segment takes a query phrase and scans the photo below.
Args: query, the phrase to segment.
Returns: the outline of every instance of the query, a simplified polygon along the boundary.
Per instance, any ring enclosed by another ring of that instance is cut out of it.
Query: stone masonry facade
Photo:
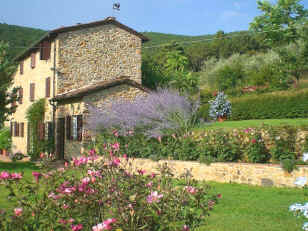
[[[108,24],[89,28],[85,28],[60,34],[58,37],[59,41],[59,56],[58,67],[59,71],[58,80],[58,94],[89,85],[94,84],[99,81],[116,79],[121,76],[126,76],[141,84],[141,53],[142,39],[127,31],[112,24]]]

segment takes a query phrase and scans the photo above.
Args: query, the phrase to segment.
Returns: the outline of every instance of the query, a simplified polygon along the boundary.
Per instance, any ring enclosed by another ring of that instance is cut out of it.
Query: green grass
[[[4,171],[13,172],[23,172],[24,174],[24,178],[31,180],[33,179],[32,172],[33,171],[37,171],[40,169],[34,164],[30,162],[20,162],[10,163],[0,162],[0,172]],[[3,208],[10,208],[11,206],[10,202],[7,200],[8,192],[1,184],[0,187],[0,209]]]
[[[208,124],[196,129],[200,131],[207,129],[217,129],[224,128],[222,129],[248,128],[259,127],[263,125],[280,126],[287,125],[299,127],[302,126],[308,126],[308,119],[270,119],[266,120],[253,120],[233,121],[215,122]]]
[[[208,219],[208,225],[198,230],[221,231],[291,231],[300,230],[305,220],[304,218],[298,218],[288,211],[290,205],[296,202],[302,203],[308,200],[304,195],[302,189],[288,188],[269,188],[236,184],[209,183],[215,188],[215,191],[222,194],[222,198],[219,203],[214,209]]]
[[[302,189],[288,188],[283,188],[261,187],[236,184],[226,184],[210,182],[209,184],[212,188],[212,193],[221,193],[222,197],[212,211],[207,219],[207,225],[197,230],[202,231],[275,231],[291,231],[300,230],[305,220],[306,219],[294,217],[292,213],[288,211],[289,206],[295,202],[304,203],[308,198],[304,196]],[[37,171],[38,169],[34,164],[28,163],[0,163],[0,171],[6,170],[11,172],[15,172],[23,171],[26,178],[32,179],[31,171]],[[10,204],[6,200],[7,194],[0,187],[0,208],[11,208]]]

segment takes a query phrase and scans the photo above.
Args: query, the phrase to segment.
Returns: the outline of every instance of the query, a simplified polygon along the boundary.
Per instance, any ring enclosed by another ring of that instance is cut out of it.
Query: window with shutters
[[[24,63],[22,60],[20,63],[20,74],[22,75],[24,72]]]
[[[19,104],[22,104],[23,102],[23,88],[20,88],[19,91]]]
[[[51,42],[49,41],[45,41],[41,43],[40,52],[40,60],[48,60],[50,58],[51,48]]]
[[[32,103],[35,99],[35,83],[31,83],[30,86],[30,100]]]
[[[82,115],[76,115],[72,116],[67,116],[66,119],[66,134],[67,140],[83,141],[82,140]]]
[[[36,64],[36,53],[32,53],[31,56],[31,67],[32,69],[35,68]]]
[[[45,90],[45,94],[47,98],[50,97],[50,77],[48,77],[47,79],[46,77]]]

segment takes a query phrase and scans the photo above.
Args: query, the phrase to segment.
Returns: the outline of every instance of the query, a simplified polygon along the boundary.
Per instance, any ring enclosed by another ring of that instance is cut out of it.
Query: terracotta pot
[[[219,116],[218,118],[218,122],[224,122],[226,119],[226,117],[224,116]]]
[[[7,156],[7,152],[4,148],[2,151],[2,154],[5,156]]]

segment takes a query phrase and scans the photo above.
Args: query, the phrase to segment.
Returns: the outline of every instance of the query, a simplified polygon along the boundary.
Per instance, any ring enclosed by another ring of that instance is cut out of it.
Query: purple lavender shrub
[[[157,137],[173,133],[186,133],[198,123],[197,112],[200,106],[199,101],[193,103],[186,95],[180,95],[178,91],[167,89],[159,89],[159,91],[153,92],[146,96],[139,96],[133,101],[116,100],[112,101],[110,105],[102,110],[102,109],[89,105],[89,112],[88,129],[94,131],[98,132],[105,130],[117,129],[120,135],[127,135],[132,131],[144,134],[149,137]]]

